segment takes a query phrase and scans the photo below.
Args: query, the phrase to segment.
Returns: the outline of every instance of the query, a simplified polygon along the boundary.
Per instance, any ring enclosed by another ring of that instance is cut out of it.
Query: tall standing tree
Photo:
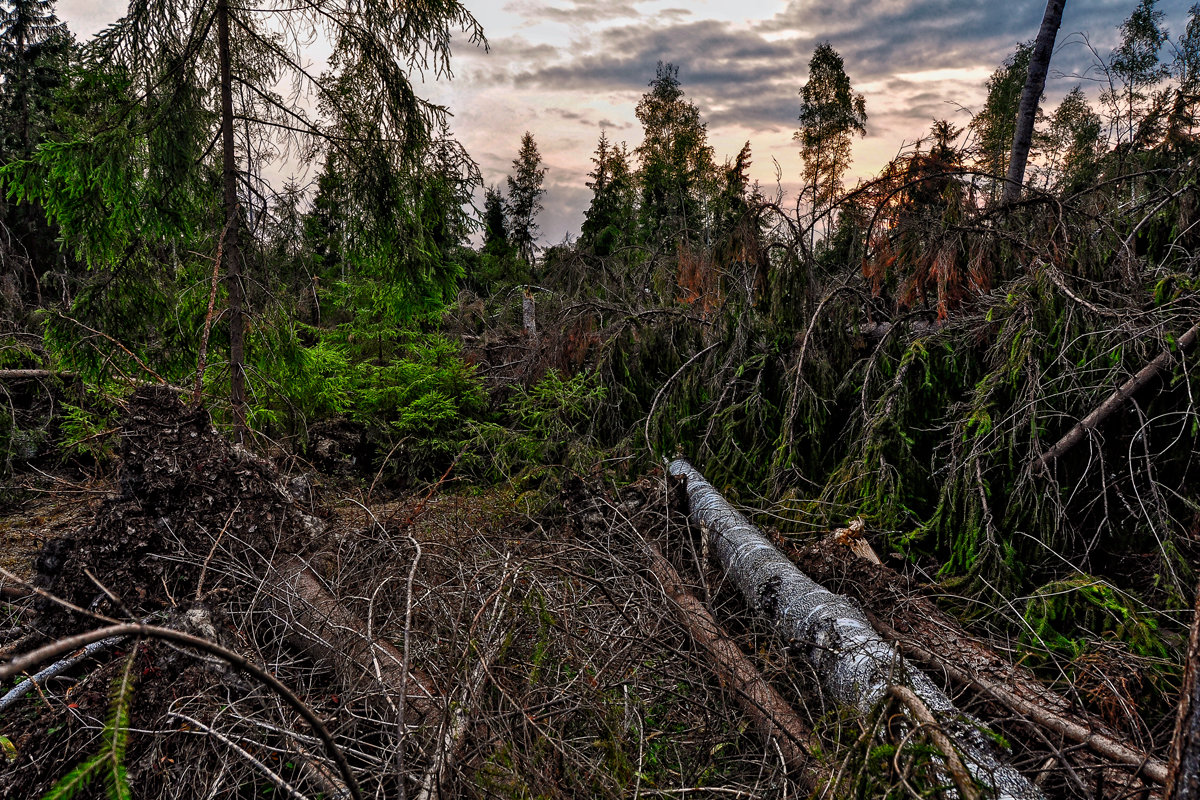
[[[542,209],[540,198],[545,192],[543,185],[547,169],[544,165],[533,136],[527,130],[523,135],[519,152],[513,163],[513,174],[507,178],[508,194],[508,204],[507,208],[511,241],[521,258],[527,265],[533,266],[536,254],[536,240],[539,229],[535,221],[537,215]]]
[[[1044,171],[1047,188],[1055,185],[1061,192],[1072,193],[1081,189],[1092,179],[1099,158],[1102,127],[1101,119],[1092,108],[1080,86],[1076,86],[1066,95],[1050,118],[1045,134],[1042,138],[1045,157]]]
[[[1161,26],[1166,14],[1157,9],[1157,0],[1142,0],[1121,26],[1121,42],[1111,55],[1108,66],[1110,84],[1102,93],[1102,100],[1108,105],[1111,123],[1116,135],[1117,147],[1126,150],[1150,139],[1150,131],[1144,129],[1144,123],[1152,121],[1158,115],[1148,107],[1156,86],[1169,74],[1169,68],[1158,59],[1161,48],[1168,41],[1168,32]]]
[[[193,235],[194,216],[161,210],[163,200],[181,200],[179,189],[167,186],[167,197],[140,198],[159,207],[151,212],[123,197],[136,195],[131,186],[84,176],[77,182],[58,180],[67,172],[83,173],[88,164],[105,164],[136,185],[142,176],[194,169],[197,160],[218,176],[220,220],[215,246],[226,280],[231,413],[237,438],[243,438],[246,422],[244,228],[252,202],[262,192],[253,172],[276,146],[315,160],[323,153],[356,165],[355,171],[343,170],[359,223],[380,234],[354,240],[377,250],[364,258],[405,263],[396,238],[389,231],[398,213],[420,216],[410,190],[445,110],[418,98],[408,74],[414,68],[448,75],[452,30],[463,29],[473,41],[482,41],[482,30],[459,0],[407,6],[401,14],[388,0],[291,0],[263,5],[234,4],[228,0],[132,0],[126,15],[103,31],[86,47],[87,66],[107,84],[109,105],[118,110],[93,115],[109,126],[81,127],[69,143],[39,150],[28,165],[10,175],[24,197],[43,197],[68,235],[94,258],[111,263],[122,258],[112,248],[113,225],[140,228],[125,237],[157,236],[181,241]],[[314,76],[299,51],[317,36],[331,44],[330,71]],[[97,241],[96,209],[121,208]],[[305,95],[314,97],[323,115],[314,118],[298,101]],[[122,133],[123,149],[113,151],[114,121]],[[143,228],[151,214],[160,224],[156,231]],[[294,90],[285,97],[276,88],[290,83]],[[408,277],[417,282],[426,274],[414,269]],[[173,122],[170,138],[159,135]]]
[[[1066,0],[1048,0],[1042,23],[1030,57],[1025,85],[1022,91],[1002,200],[1006,203],[1014,201],[1020,194],[1032,141],[1038,106],[1043,92],[1049,64]]]
[[[670,63],[658,62],[655,76],[636,108],[636,114],[644,129],[643,143],[636,150],[639,162],[637,179],[641,189],[640,224],[647,239],[668,243],[700,234],[700,239],[706,226],[705,208],[714,188],[717,172],[712,149],[707,140],[707,130],[696,105],[686,98],[678,77],[678,68]]]
[[[803,174],[810,192],[814,213],[829,208],[841,190],[842,179],[851,162],[851,146],[854,135],[865,136],[867,118],[864,95],[853,91],[841,57],[828,41],[816,46],[809,63],[809,79],[799,92],[801,97],[800,126],[793,137],[800,145],[804,167]]]
[[[497,186],[489,186],[485,192],[484,212],[483,223],[484,229],[483,248],[484,252],[499,256],[507,256],[511,249],[508,220],[504,206],[504,197]]]
[[[588,175],[587,187],[592,190],[593,195],[581,229],[580,243],[602,257],[611,253],[618,242],[632,231],[635,220],[635,189],[629,165],[629,154],[623,142],[619,147],[608,141],[606,134],[602,132],[592,159],[594,167]]]
[[[1167,121],[1165,140],[1169,147],[1178,149],[1192,140],[1197,118],[1196,108],[1200,101],[1200,5],[1193,4],[1190,8],[1184,34],[1179,38],[1173,70],[1177,83]]]

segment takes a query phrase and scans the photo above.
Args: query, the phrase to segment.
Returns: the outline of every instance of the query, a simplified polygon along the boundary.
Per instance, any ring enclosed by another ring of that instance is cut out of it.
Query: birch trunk
[[[1019,105],[1018,114],[1002,198],[1003,203],[1008,204],[1018,199],[1023,185],[1025,171],[1032,139],[1038,106],[1045,86],[1047,73],[1066,0],[1048,0],[1043,20],[1031,56],[1026,79]]]
[[[872,628],[862,611],[846,597],[834,594],[805,576],[711,486],[687,461],[677,460],[669,465],[670,475],[686,477],[691,520],[707,527],[711,550],[752,607],[768,619],[794,655],[805,659],[813,668],[828,695],[842,705],[869,714],[894,684],[911,689],[937,718],[960,751],[973,778],[1002,800],[1033,800],[1042,798],[1041,792],[1011,766],[1002,763],[999,752],[978,721],[958,711],[950,699],[921,672],[909,666],[900,654]]]

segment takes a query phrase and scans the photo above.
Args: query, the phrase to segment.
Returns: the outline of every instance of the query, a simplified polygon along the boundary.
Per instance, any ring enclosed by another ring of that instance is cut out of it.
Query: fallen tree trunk
[[[709,529],[710,548],[751,606],[764,615],[793,652],[810,663],[827,693],[839,703],[870,714],[892,685],[907,686],[930,709],[961,752],[971,776],[1002,799],[1027,800],[1043,797],[1040,791],[1014,768],[1002,762],[996,745],[983,731],[980,723],[957,710],[950,699],[921,672],[911,666],[870,626],[862,611],[845,597],[833,594],[804,575],[702,477],[688,462],[679,459],[669,465],[670,475],[686,477],[691,519]]]
[[[1108,398],[1078,423],[1035,461],[1034,466],[1039,469],[1046,469],[1056,460],[1081,442],[1085,436],[1130,399],[1132,395],[1145,386],[1163,370],[1174,364],[1176,356],[1167,349],[1110,394]],[[1195,345],[1200,335],[1200,323],[1196,323],[1175,342],[1180,353],[1185,352]]]
[[[1198,587],[1193,621],[1186,658],[1185,678],[1181,696],[1173,741],[1169,776],[1167,780],[1165,800],[1200,800],[1200,587]]]
[[[275,570],[269,579],[268,588],[277,609],[286,622],[290,638],[313,658],[334,669],[341,679],[355,686],[363,679],[380,687],[389,701],[405,692],[406,707],[415,710],[421,722],[438,712],[432,682],[427,676],[411,670],[405,677],[406,666],[402,651],[384,640],[367,637],[367,626],[326,591],[321,581],[305,560],[297,556],[286,556],[275,561]]]
[[[852,551],[839,558],[823,544],[794,551],[798,562],[813,578],[836,588],[839,580],[852,574],[854,578],[845,582],[862,590],[854,593],[876,630],[899,645],[905,655],[936,671],[945,672],[952,680],[975,689],[1020,716],[1142,776],[1162,785],[1166,779],[1167,766],[1162,760],[1129,743],[1098,718],[1042,685],[1028,670],[1010,663],[968,632],[925,597],[914,597],[905,590],[903,577],[884,565],[865,563],[860,552]]]
[[[711,660],[710,667],[724,685],[731,689],[740,707],[753,723],[767,747],[777,746],[786,766],[809,791],[817,788],[825,779],[811,755],[816,746],[813,734],[783,697],[765,680],[750,660],[726,635],[702,603],[684,587],[678,573],[653,545],[647,545],[646,549],[651,572],[671,602],[676,616],[700,648]]]

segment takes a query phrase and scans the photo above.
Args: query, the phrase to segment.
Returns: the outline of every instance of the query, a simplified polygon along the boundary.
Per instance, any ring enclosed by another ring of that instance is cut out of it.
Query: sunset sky
[[[815,45],[827,39],[843,57],[852,85],[866,97],[868,136],[855,142],[853,176],[873,175],[905,142],[925,133],[934,118],[946,118],[964,126],[982,102],[986,79],[1018,42],[1034,38],[1044,11],[1044,0],[751,0],[585,0],[469,2],[465,4],[483,25],[491,47],[487,54],[464,43],[455,48],[454,81],[424,84],[423,95],[451,107],[453,131],[480,165],[486,183],[504,183],[524,130],[532,131],[549,168],[541,224],[543,244],[576,236],[591,194],[584,184],[599,133],[635,148],[642,135],[633,110],[660,60],[676,63],[684,91],[700,108],[719,162],[734,155],[748,139],[754,152],[753,176],[773,191],[776,159],[787,191],[793,191],[802,165],[791,138],[799,111],[799,90],[807,78],[807,63]],[[1119,25],[1135,7],[1135,0],[1069,0],[1066,7],[1046,92],[1046,109],[1078,83],[1096,92],[1093,49],[1106,58],[1117,41]],[[59,0],[58,13],[82,39],[122,15],[126,4],[109,0]],[[1191,0],[1160,0],[1172,40],[1182,33]]]

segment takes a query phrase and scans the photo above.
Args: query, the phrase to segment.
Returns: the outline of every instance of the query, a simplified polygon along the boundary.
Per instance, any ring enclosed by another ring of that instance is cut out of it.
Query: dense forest
[[[1200,798],[1200,573],[1200,368],[1200,5],[1173,36],[1154,0],[1133,1],[1112,52],[1093,51],[1092,76],[1052,106],[1042,95],[1065,2],[1054,0],[986,82],[986,99],[965,124],[933,119],[876,176],[851,182],[853,142],[867,132],[872,104],[831,41],[795,70],[798,194],[751,180],[752,143],[720,164],[681,65],[659,62],[636,108],[640,142],[596,141],[579,235],[547,247],[539,230],[547,171],[533,130],[515,140],[508,180],[486,187],[478,164],[449,131],[449,110],[421,97],[418,74],[450,79],[452,45],[487,47],[485,32],[462,2],[284,1],[259,8],[222,0],[133,0],[123,18],[82,42],[57,17],[53,0],[0,0],[0,693],[0,795],[7,797],[823,797]],[[282,164],[308,171],[311,182],[273,180]],[[319,69],[303,54],[315,41],[329,45]]]

